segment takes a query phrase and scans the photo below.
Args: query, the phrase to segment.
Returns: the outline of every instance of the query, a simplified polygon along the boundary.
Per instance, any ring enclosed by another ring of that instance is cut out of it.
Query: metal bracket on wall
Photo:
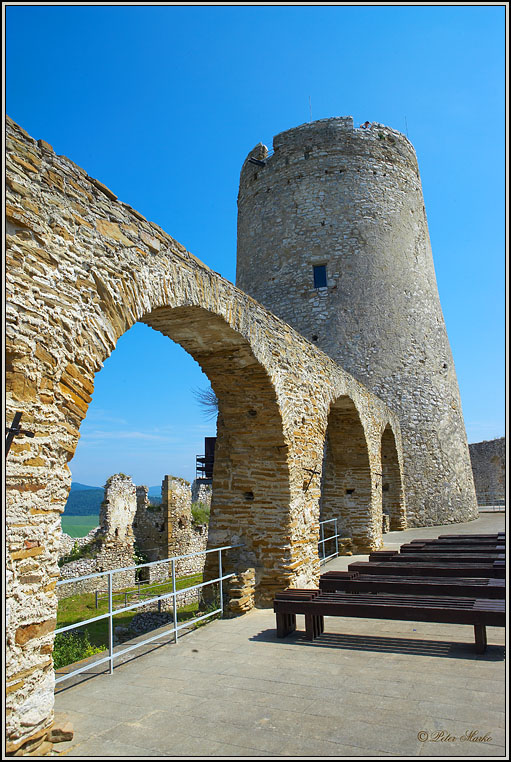
[[[20,424],[22,412],[16,412],[14,416],[13,421],[10,428],[6,428],[7,438],[6,436],[5,454],[6,458],[10,448],[13,440],[15,436],[22,435],[32,438],[35,436],[34,432],[29,431],[21,429]]]

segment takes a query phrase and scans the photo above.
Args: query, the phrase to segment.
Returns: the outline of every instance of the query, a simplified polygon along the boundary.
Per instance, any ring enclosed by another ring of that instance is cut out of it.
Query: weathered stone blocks
[[[242,611],[252,605],[269,605],[275,592],[283,587],[313,585],[320,573],[317,552],[323,452],[330,411],[339,399],[352,400],[354,429],[346,428],[346,447],[355,432],[364,462],[358,509],[367,519],[357,525],[357,543],[376,549],[381,545],[382,514],[381,461],[383,431],[392,428],[399,474],[404,468],[398,415],[326,355],[251,298],[212,271],[157,226],[149,222],[68,159],[40,146],[9,119],[6,132],[7,207],[6,284],[7,418],[21,411],[24,424],[37,434],[32,440],[20,435],[6,462],[7,614],[7,649],[10,661],[7,728],[10,753],[37,735],[42,739],[52,723],[53,677],[51,666],[41,667],[41,650],[52,646],[52,632],[19,642],[24,629],[55,619],[57,602],[54,585],[59,573],[59,520],[70,486],[69,459],[73,456],[96,376],[120,336],[139,320],[184,346],[208,375],[219,401],[209,545],[241,545],[226,555],[225,571],[236,574],[232,605]],[[108,546],[111,531],[125,526],[121,523],[111,525],[104,539]],[[351,495],[353,518],[357,511],[357,492]],[[36,667],[26,679],[14,679],[17,674]],[[136,493],[131,492],[131,512],[136,511]],[[36,555],[18,556],[39,547]],[[40,543],[28,549],[24,540]],[[40,581],[26,581],[29,574]]]
[[[417,160],[412,145],[403,134],[375,122],[366,129],[355,129],[352,117],[335,117],[298,126],[274,136],[272,154],[260,143],[248,154],[241,171],[238,201],[237,285],[307,337],[384,401],[399,417],[404,445],[404,477],[408,525],[427,525],[466,521],[478,517],[456,375],[439,300]],[[313,268],[323,268],[326,280],[316,287]],[[393,516],[393,528],[402,527],[404,519]],[[253,156],[264,163],[257,165],[249,161]]]

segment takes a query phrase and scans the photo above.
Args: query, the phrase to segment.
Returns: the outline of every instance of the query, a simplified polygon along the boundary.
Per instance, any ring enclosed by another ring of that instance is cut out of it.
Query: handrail
[[[337,518],[321,521],[319,523],[321,538],[318,543],[318,552],[320,560],[320,565],[333,558],[339,555],[338,539],[342,537],[338,532],[337,524],[338,520]],[[324,538],[324,526],[330,523],[334,523],[334,534],[328,537]],[[335,552],[332,553],[326,557],[326,551],[325,544],[335,539]]]
[[[108,584],[107,590],[108,598],[108,612],[89,619],[55,629],[55,635],[103,619],[108,619],[109,624],[108,641],[108,656],[94,661],[95,666],[109,661],[110,667],[110,674],[113,674],[114,660],[123,654],[167,635],[170,630],[174,632],[174,643],[178,643],[178,631],[195,623],[219,613],[223,616],[223,580],[233,577],[234,573],[222,574],[222,552],[241,547],[241,543],[236,545],[219,547],[203,551],[199,551],[153,562],[149,562],[133,566],[119,568],[68,579],[58,580],[57,586],[68,584],[86,579],[106,576]],[[113,617],[117,614],[144,606],[157,601],[160,607],[160,601],[171,597],[173,598],[172,615],[172,627],[168,628],[163,632],[135,644],[114,654],[113,633]],[[120,572],[147,567],[163,563],[171,563],[171,572],[172,590],[168,592],[150,599],[145,599],[129,606],[113,610],[113,575]],[[217,583],[218,581],[220,589],[220,608],[178,625],[177,596],[183,593]],[[176,562],[183,559],[218,552],[219,576],[214,579],[177,590],[176,585]],[[90,668],[90,664],[55,678],[55,685]]]

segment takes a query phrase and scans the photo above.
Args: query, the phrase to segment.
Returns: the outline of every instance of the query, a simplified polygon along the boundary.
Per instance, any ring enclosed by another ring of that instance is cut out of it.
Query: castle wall
[[[492,440],[469,444],[469,448],[477,498],[479,505],[490,505],[504,502],[506,495],[506,441],[503,437]]]
[[[388,406],[302,336],[199,261],[170,236],[119,199],[107,187],[42,141],[37,142],[10,120],[6,120],[6,414],[8,422],[20,410],[23,428],[34,432],[35,437],[16,436],[6,461],[6,606],[7,754],[23,753],[44,739],[52,723],[54,675],[51,656],[57,609],[56,583],[59,577],[60,515],[65,507],[71,480],[67,463],[72,459],[94,387],[94,378],[120,338],[138,320],[178,342],[197,361],[208,376],[220,402],[209,538],[210,547],[241,544],[224,558],[224,569],[237,575],[229,590],[236,612],[244,611],[256,603],[269,606],[276,591],[289,586],[314,585],[320,572],[317,550],[321,468],[317,454],[322,453],[330,407],[341,395],[352,399],[363,427],[372,485],[381,471],[381,435],[388,424],[394,430],[402,469],[402,451],[398,418]],[[381,546],[381,490],[371,488],[366,541],[375,549]],[[307,489],[303,487],[308,468],[316,471]]]
[[[351,116],[305,124],[274,136],[272,156],[261,143],[250,152],[241,170],[238,205],[237,285],[311,340],[382,399],[399,415],[404,443],[404,472],[408,525],[429,525],[477,518],[477,507],[456,375],[439,300],[417,160],[412,145],[402,134],[375,122],[367,129],[354,129]],[[313,267],[325,266],[326,283],[314,286]]]

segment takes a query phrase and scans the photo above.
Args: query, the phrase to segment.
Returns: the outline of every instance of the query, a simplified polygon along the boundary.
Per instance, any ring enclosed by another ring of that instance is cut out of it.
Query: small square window
[[[327,280],[326,265],[313,265],[314,285],[315,288],[320,288],[327,287]]]

